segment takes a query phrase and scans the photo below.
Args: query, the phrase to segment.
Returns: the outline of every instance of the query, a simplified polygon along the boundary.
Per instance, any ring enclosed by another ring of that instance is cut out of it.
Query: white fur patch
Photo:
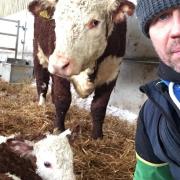
[[[5,143],[6,143],[7,140],[15,137],[15,135],[7,136],[9,137],[1,136],[0,134],[0,144]]]
[[[92,70],[90,68],[86,69],[87,70],[81,72],[79,75],[75,75],[71,77],[71,82],[73,83],[74,87],[79,95],[80,95],[81,98],[85,98],[91,94],[94,90],[95,88],[94,83],[90,81],[89,76],[89,74],[92,74]]]
[[[85,98],[91,94],[94,91],[95,87],[101,86],[101,85],[110,83],[112,81],[118,76],[119,71],[121,62],[122,62],[122,58],[119,58],[115,56],[108,56],[100,65],[98,71],[95,81],[93,82],[92,83],[89,79],[88,73],[89,74],[93,73],[90,71],[93,71],[89,68],[84,71],[83,71],[78,75],[73,76],[72,75],[71,80],[75,88],[77,93],[79,94],[81,98]]]
[[[97,76],[95,80],[95,85],[98,86],[102,85],[103,84],[107,83],[107,84],[115,79],[118,75],[120,67],[121,61],[122,63],[122,58],[119,58],[115,56],[108,56],[100,65],[99,69],[98,70]]]
[[[59,135],[59,137],[66,138],[66,136],[71,134],[71,133],[70,129],[68,129],[66,130]]]
[[[9,173],[6,173],[6,175],[14,180],[22,180],[20,178],[16,176]]]
[[[41,93],[39,98],[39,102],[38,105],[41,106],[45,106],[46,101],[45,96],[44,98],[42,93]]]
[[[39,60],[39,63],[44,67],[42,68],[47,68],[48,66],[48,58],[47,57],[44,53],[42,49],[38,43],[38,51],[37,56]]]
[[[3,136],[0,136],[0,144],[5,143],[7,141],[7,137]]]

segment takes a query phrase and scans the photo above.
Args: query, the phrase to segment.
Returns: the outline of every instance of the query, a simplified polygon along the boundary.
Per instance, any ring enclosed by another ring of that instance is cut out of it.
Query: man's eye
[[[163,21],[163,20],[167,20],[171,15],[170,13],[165,13],[161,14],[158,18],[158,20]]]

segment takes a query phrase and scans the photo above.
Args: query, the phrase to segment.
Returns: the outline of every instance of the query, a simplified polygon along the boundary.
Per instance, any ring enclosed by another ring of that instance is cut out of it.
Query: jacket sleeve
[[[139,115],[137,123],[136,135],[135,140],[135,145],[136,155],[137,161],[134,176],[134,180],[164,180],[166,179],[171,180],[172,178],[171,174],[170,173],[168,164],[160,160],[154,153],[151,141],[150,140],[147,131],[147,126],[145,126],[146,120],[150,121],[153,117],[154,110],[153,106],[150,101],[151,100],[147,100],[141,109]]]

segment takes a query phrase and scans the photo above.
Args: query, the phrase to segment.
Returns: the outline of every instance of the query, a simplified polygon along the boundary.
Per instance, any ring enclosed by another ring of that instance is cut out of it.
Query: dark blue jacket
[[[139,156],[140,156],[147,161],[154,163],[161,163],[168,162],[172,175],[175,180],[180,180],[180,111],[173,102],[170,97],[168,93],[168,89],[166,85],[159,80],[157,80],[143,86],[139,89],[144,93],[148,95],[148,99],[143,106],[140,111],[138,120],[136,136],[136,150]]]

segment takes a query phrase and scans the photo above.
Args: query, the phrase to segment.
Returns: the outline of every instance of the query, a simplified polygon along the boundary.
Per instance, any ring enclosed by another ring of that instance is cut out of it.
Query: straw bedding
[[[80,124],[81,128],[81,132],[73,145],[74,159],[74,169],[77,179],[78,180],[132,180],[135,163],[134,140],[135,125],[119,119],[116,117],[108,116],[105,118],[104,129],[104,136],[103,140],[93,140],[90,138],[91,128],[91,118],[89,112],[76,106],[71,106],[66,117],[66,124],[67,128],[71,128],[76,124]],[[33,140],[32,139],[48,131],[53,132],[53,120],[55,111],[52,102],[49,94],[46,107],[38,107],[36,89],[29,84],[10,84],[0,81],[0,135],[9,135],[15,133],[20,133],[27,139]]]

